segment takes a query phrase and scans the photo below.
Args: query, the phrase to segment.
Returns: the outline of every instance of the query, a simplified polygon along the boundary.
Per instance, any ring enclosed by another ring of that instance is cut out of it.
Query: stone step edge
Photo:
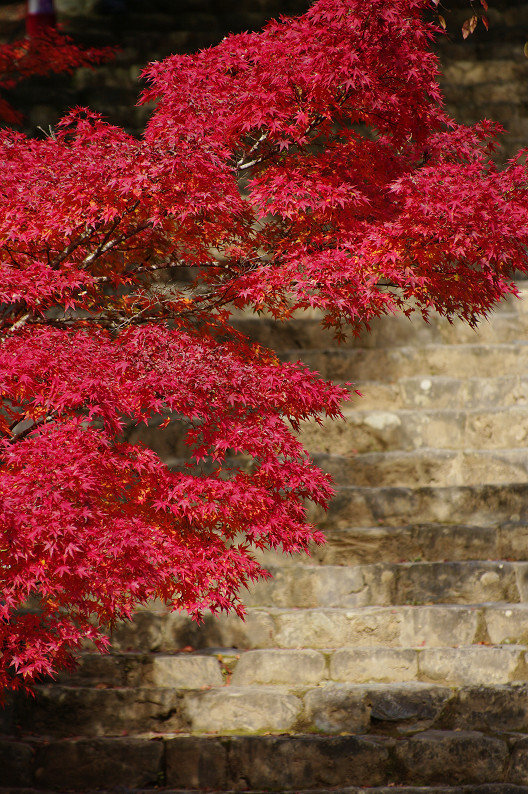
[[[10,764],[3,769],[13,780],[13,772],[18,773],[17,786],[32,786],[36,777],[44,789],[86,792],[91,788],[100,789],[110,785],[139,790],[155,785],[178,791],[187,788],[191,781],[192,790],[207,789],[228,791],[244,780],[244,790],[285,792],[316,791],[334,791],[347,784],[349,794],[368,785],[392,791],[395,783],[407,787],[430,786],[438,792],[447,777],[448,786],[466,784],[466,791],[475,791],[477,785],[486,783],[507,784],[526,784],[526,763],[528,755],[528,736],[474,731],[447,731],[429,730],[398,738],[344,734],[330,737],[309,734],[293,736],[268,735],[254,736],[172,736],[160,739],[122,737],[109,739],[70,739],[38,743],[32,738],[24,742],[0,741],[0,751]]]
[[[528,794],[528,786],[508,783],[486,783],[456,786],[445,785],[433,786],[421,786],[393,785],[378,787],[356,787],[304,789],[296,789],[294,794],[474,794]],[[126,794],[241,794],[240,789],[190,789],[158,788],[140,789],[126,787]],[[56,790],[12,787],[6,788],[0,786],[0,794],[57,794]],[[84,789],[82,794],[116,794],[116,788],[110,789]],[[274,794],[268,789],[244,789],[244,794]]]
[[[358,648],[352,645],[337,648],[315,649],[272,648],[245,650],[231,648],[186,652],[159,653],[117,652],[102,656],[95,653],[82,654],[79,672],[40,682],[37,686],[85,689],[176,689],[180,691],[199,690],[205,686],[218,689],[254,686],[322,687],[334,684],[351,684],[359,686],[417,684],[457,687],[513,684],[528,682],[528,646],[512,643],[449,647],[413,647],[391,648],[377,646]],[[501,664],[502,676],[492,676],[489,667],[490,662]],[[347,663],[355,666],[355,674],[350,674],[346,668]],[[461,661],[466,662],[471,672],[461,670]],[[295,669],[289,672],[288,664],[293,664]],[[272,665],[279,662],[280,672]],[[307,670],[302,670],[302,663],[307,664]],[[269,661],[272,669],[264,669]]]

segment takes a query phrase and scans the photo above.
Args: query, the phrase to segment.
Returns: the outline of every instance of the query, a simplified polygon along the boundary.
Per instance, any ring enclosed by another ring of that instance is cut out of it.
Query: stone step
[[[428,786],[400,785],[395,789],[395,784],[391,783],[387,786],[377,786],[371,787],[353,786],[325,788],[295,788],[295,794],[396,794],[429,794],[526,794],[528,787],[509,783],[488,783],[484,784]],[[6,788],[0,787],[0,794],[57,794],[47,789],[23,788]],[[160,794],[159,788],[149,788],[141,787],[141,789],[126,787],[126,794]],[[116,794],[116,787],[110,790],[98,787],[97,789],[82,789],[82,794]],[[197,789],[161,789],[168,794],[197,794]],[[270,794],[270,789],[248,789],[247,787],[243,789],[248,794]],[[215,788],[214,794],[237,794],[241,789],[221,789]],[[200,789],[200,792],[209,792],[210,788]]]
[[[178,733],[256,734],[264,732],[296,734],[300,733],[400,735],[427,729],[528,732],[528,685],[525,681],[508,684],[450,687],[437,684],[410,681],[397,683],[360,684],[327,682],[319,686],[231,686],[190,690],[123,688],[103,689],[38,685],[33,698],[17,698],[12,707],[17,735],[35,732],[42,736],[62,738],[77,736],[89,737]]]
[[[353,455],[320,453],[312,453],[312,459],[321,469],[330,475],[336,485],[409,487],[414,486],[437,486],[524,483],[528,482],[528,454],[524,448],[515,449],[483,450],[468,449],[463,451],[449,449],[421,448],[409,451],[396,450],[392,451],[359,453]],[[166,462],[172,471],[189,473],[189,458],[167,457]],[[226,466],[250,470],[252,465],[250,458],[239,456],[225,459]],[[216,466],[213,461],[200,463],[199,472],[212,472]]]
[[[490,372],[499,377],[510,375],[521,375],[528,372],[528,342],[514,344],[469,344],[453,346],[433,345],[416,348],[411,346],[388,349],[356,349],[296,350],[284,351],[280,357],[286,361],[302,361],[311,369],[320,373],[323,378],[335,381],[356,383],[367,380],[395,381],[400,378],[419,375],[424,377],[439,376],[460,378],[481,377]]]
[[[327,420],[321,425],[311,422],[305,422],[299,434],[299,440],[311,454],[321,453],[344,456],[351,456],[357,453],[380,452],[399,450],[406,451],[424,448],[456,450],[525,450],[528,439],[528,406],[512,406],[506,410],[500,409],[468,411],[436,410],[382,411],[345,410],[345,420]]]
[[[326,566],[303,565],[270,567],[272,578],[253,585],[243,599],[247,606],[267,606],[287,608],[349,607],[382,606],[412,604],[463,604],[481,602],[528,602],[528,562],[445,561],[434,562],[375,563],[368,565],[342,566]]]
[[[464,785],[456,786],[412,786],[399,785],[396,789],[397,794],[526,794],[528,787],[512,783],[485,783],[481,785],[472,783],[468,786]],[[334,786],[330,789],[324,788],[295,788],[295,794],[395,794],[395,784],[390,782],[388,786],[347,786],[343,788]],[[48,789],[22,788],[6,788],[0,787],[0,794],[58,794]],[[126,794],[160,794],[159,788],[130,788],[126,786]],[[89,789],[83,788],[82,794],[116,794],[116,788],[110,789]],[[197,789],[161,789],[166,794],[196,794]],[[253,789],[244,788],[245,794],[270,794],[270,789]],[[237,794],[241,789],[221,789],[215,788],[214,794]],[[199,790],[209,792],[210,788]]]
[[[478,410],[528,405],[528,376],[518,375],[507,375],[500,377],[456,377],[427,375],[421,376],[399,377],[397,381],[387,382],[369,380],[355,383],[362,395],[361,399],[354,395],[346,407],[358,410],[383,411],[414,410]]]
[[[523,483],[463,486],[401,487],[368,487],[338,486],[335,495],[326,513],[322,508],[310,505],[307,512],[310,520],[319,525],[323,529],[343,529],[353,526],[372,526],[376,525],[395,526],[407,525],[413,522],[427,524],[473,524],[483,526],[495,526],[511,522],[528,522],[528,485]]]
[[[327,420],[322,428],[314,423],[304,423],[300,435],[301,442],[313,453],[349,455],[356,451],[369,452],[397,449],[407,450],[424,447],[466,449],[522,448],[528,437],[528,378],[502,378],[500,383],[481,379],[409,378],[392,385],[368,383],[361,387],[363,398],[355,397],[342,407],[347,421]],[[164,416],[146,425],[131,427],[126,434],[128,442],[146,444],[171,466],[178,466],[181,459],[188,459],[189,447],[184,443],[189,424],[178,420],[161,429]],[[446,399],[439,397],[440,391]]]
[[[421,682],[455,686],[503,684],[528,680],[528,649],[520,645],[504,645],[498,646],[475,645],[456,648],[417,648],[349,647],[338,649],[261,649],[245,651],[229,648],[167,654],[84,654],[76,671],[71,674],[61,673],[57,683],[66,687],[92,687],[96,689],[153,687],[154,695],[161,688],[191,690],[228,686],[240,687],[255,686],[315,686],[332,682],[363,684],[370,683]]]
[[[272,551],[259,553],[258,558],[264,565],[295,565],[299,563],[309,564],[316,562],[322,565],[349,565],[378,562],[380,558],[385,562],[417,561],[470,560],[488,559],[497,560],[526,560],[528,544],[528,524],[513,522],[498,527],[450,524],[412,524],[397,527],[385,526],[348,527],[341,529],[325,529],[326,543],[320,546],[314,544],[311,548],[311,556],[305,555],[284,556]]]
[[[372,320],[370,331],[361,333],[358,337],[349,333],[345,341],[340,343],[335,340],[334,332],[321,326],[321,317],[296,318],[282,323],[269,319],[254,316],[238,318],[233,323],[236,328],[251,339],[274,350],[327,348],[346,349],[352,348],[381,349],[407,346],[416,347],[431,345],[492,344],[525,341],[528,335],[528,312],[506,311],[493,313],[488,320],[482,321],[476,329],[457,319],[451,325],[446,319],[434,314],[427,323],[421,317],[409,318],[399,314]]]
[[[276,648],[335,649],[348,646],[361,647],[384,646],[390,648],[467,646],[482,643],[497,645],[528,645],[528,603],[482,603],[461,605],[456,604],[379,606],[351,608],[313,608],[309,609],[248,607],[244,621],[232,614],[215,616],[207,614],[200,625],[182,614],[151,609],[139,610],[131,621],[120,624],[111,636],[115,652],[154,652],[169,653],[190,647],[196,649],[218,648],[255,649]]]
[[[313,454],[314,461],[325,471],[330,474],[337,485],[353,484],[359,486],[435,486],[523,483],[528,482],[528,454],[525,448],[492,450],[467,449],[461,450],[423,448],[410,451],[393,451],[362,453],[352,456],[328,454]]]
[[[429,790],[415,786],[434,786],[430,793],[443,794],[481,791],[486,794],[517,794],[516,784],[527,790],[528,737],[521,733],[514,735],[473,730],[429,730],[392,737],[375,735],[217,736],[203,737],[185,735],[153,737],[77,738],[39,742],[30,737],[17,741],[1,740],[0,757],[6,759],[3,784],[30,787],[35,783],[39,788],[55,792],[66,789],[86,794],[91,789],[126,788],[130,790],[169,786],[173,794],[184,789],[213,789],[217,791],[289,791],[299,793],[304,789],[321,794],[344,787],[347,794],[358,794],[365,785],[369,794],[388,794],[398,785],[412,786],[406,791],[429,794]]]

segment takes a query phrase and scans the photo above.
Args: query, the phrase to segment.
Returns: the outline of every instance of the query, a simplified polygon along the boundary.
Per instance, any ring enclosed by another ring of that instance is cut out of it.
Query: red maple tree
[[[23,120],[22,112],[16,110],[8,99],[9,93],[23,81],[31,77],[63,73],[71,73],[80,66],[92,68],[96,65],[115,57],[115,49],[110,47],[98,48],[89,47],[85,48],[79,46],[69,37],[49,23],[48,15],[44,15],[45,21],[39,22],[39,15],[33,15],[34,19],[30,27],[32,34],[11,43],[4,42],[0,44],[0,124],[19,126]]]
[[[71,662],[71,652],[87,637],[106,648],[105,628],[130,615],[136,605],[157,597],[199,619],[205,609],[242,611],[239,589],[266,573],[254,559],[253,550],[271,547],[294,553],[324,539],[306,520],[305,499],[325,506],[333,493],[329,479],[311,461],[294,434],[302,421],[336,416],[348,390],[324,381],[300,363],[281,363],[274,353],[250,342],[233,329],[231,312],[246,308],[282,319],[315,307],[339,337],[347,325],[357,331],[375,317],[398,310],[459,316],[474,324],[504,295],[515,291],[508,274],[527,265],[528,223],[527,171],[523,155],[499,172],[488,156],[500,128],[486,121],[468,129],[446,115],[437,83],[438,61],[429,48],[436,29],[423,19],[424,0],[319,0],[303,17],[272,22],[261,32],[230,36],[214,48],[149,64],[143,101],[155,100],[157,108],[139,141],[83,108],[67,114],[52,137],[37,141],[8,130],[1,133],[0,248],[0,374],[2,453],[0,472],[0,685],[13,689]],[[186,472],[171,471],[150,449],[123,441],[124,427],[160,418],[186,428],[191,464]]]

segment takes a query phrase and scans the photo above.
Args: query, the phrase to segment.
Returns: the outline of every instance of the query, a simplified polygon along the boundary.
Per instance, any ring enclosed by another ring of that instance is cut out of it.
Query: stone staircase
[[[248,616],[244,623],[232,616],[206,619],[202,627],[155,605],[116,630],[110,656],[85,654],[76,675],[37,687],[35,700],[16,699],[4,713],[0,746],[0,792],[68,791],[178,791],[182,790],[389,793],[395,790],[417,794],[528,792],[528,300],[508,300],[477,331],[433,317],[429,324],[397,317],[380,320],[369,334],[338,349],[313,318],[278,327],[265,320],[241,319],[240,326],[293,361],[300,358],[328,378],[354,381],[364,396],[346,406],[346,421],[303,430],[304,442],[322,466],[333,474],[339,491],[327,514],[313,509],[312,517],[326,532],[327,544],[304,558],[264,556],[274,578],[247,593]],[[178,441],[168,430],[147,436],[150,444],[177,466]]]

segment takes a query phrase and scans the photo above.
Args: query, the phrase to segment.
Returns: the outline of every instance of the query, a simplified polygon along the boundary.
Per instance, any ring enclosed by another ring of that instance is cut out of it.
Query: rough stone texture
[[[281,607],[355,607],[376,604],[390,603],[391,572],[387,570],[387,575],[381,570],[364,570],[358,567],[320,567],[311,565],[282,568],[278,567],[271,569],[273,579],[257,584],[251,591],[247,600],[248,605],[267,605]]]
[[[247,601],[248,605],[262,605],[284,607],[360,607],[372,605],[446,603],[474,603],[490,601],[518,602],[527,590],[526,567],[503,562],[423,562],[391,564],[383,563],[355,567],[302,565],[283,567],[271,567],[272,579],[258,585],[253,589]]]
[[[401,611],[380,607],[350,610],[334,609],[315,609],[299,611],[291,610],[276,611],[274,615],[277,628],[275,638],[278,645],[284,647],[304,647],[319,648],[338,647],[342,645],[375,645],[386,644],[390,646],[399,645],[402,620]]]
[[[371,719],[373,727],[393,724],[404,730],[423,730],[432,726],[440,720],[445,709],[452,697],[452,691],[446,687],[434,686],[413,682],[398,684],[390,687],[383,685],[372,685],[368,687],[368,698],[371,705]]]
[[[32,771],[34,752],[34,748],[26,743],[0,739],[0,785],[9,786],[30,786],[32,782]]]
[[[325,532],[326,544],[313,549],[313,558],[321,564],[346,565],[377,562],[380,557],[380,548],[383,548],[383,557],[386,562],[398,562],[405,560],[426,559],[432,561],[439,561],[449,558],[453,560],[469,560],[499,557],[498,545],[500,541],[495,528],[470,525],[444,525],[418,524],[399,527],[382,526],[348,527],[341,529],[328,528]],[[513,553],[503,557],[518,559],[523,552],[522,543],[527,531],[519,532],[512,529],[505,532],[502,541],[505,548]]]
[[[179,655],[171,656],[162,655],[153,657],[151,670],[147,680],[155,687],[168,687],[176,689],[199,689],[206,686],[222,686],[223,678],[218,659],[211,656]]]
[[[479,620],[479,613],[476,608],[453,605],[441,606],[400,607],[403,619],[400,643],[403,647],[442,647],[456,645],[470,645],[475,641]]]
[[[233,737],[230,749],[230,767],[237,772],[232,784],[238,789],[255,788],[286,790],[304,788],[320,788],[348,785],[379,785],[385,781],[389,757],[390,741],[382,741],[371,738],[351,736],[333,737],[304,736],[300,737]]]
[[[515,742],[512,751],[507,776],[509,781],[518,784],[528,786],[528,737],[523,737]]]
[[[162,639],[162,630],[163,616],[154,612],[138,611],[134,616],[132,620],[118,624],[112,635],[112,647],[117,651],[156,651],[160,650]]]
[[[451,784],[466,783],[486,783],[503,780],[503,774],[508,755],[507,742],[472,731],[461,731],[457,733],[448,733],[432,730],[414,736],[406,740],[398,742],[395,753],[402,769],[402,782],[421,784],[447,783]]]
[[[166,770],[165,785],[181,788],[226,788],[228,777],[228,762],[227,747],[225,741],[212,738],[206,741],[202,738],[194,737],[177,737],[166,741],[165,745],[166,755]]]
[[[340,349],[295,351],[281,355],[286,359],[296,360],[300,359],[312,369],[319,371],[323,377],[343,381],[396,380],[400,378],[414,376],[418,373],[426,373],[430,376],[440,376],[452,378],[482,377],[483,372],[492,373],[497,377],[510,375],[512,371],[516,373],[526,372],[528,361],[528,347],[512,344],[481,345],[477,343],[472,345],[458,345],[451,347],[440,345],[432,345],[420,348],[406,347],[382,350],[357,349],[351,350]]]
[[[345,648],[337,651],[332,655],[330,666],[330,678],[338,681],[359,683],[374,682],[405,681],[416,680],[418,673],[417,654],[415,650],[382,648]]]
[[[423,649],[418,653],[418,666],[420,679],[462,686],[474,684],[490,685],[495,684],[503,684],[514,681],[528,680],[528,669],[525,658],[525,649],[521,646],[509,646],[485,647],[480,646],[453,648]]]
[[[339,487],[327,513],[319,508],[309,508],[308,515],[312,521],[317,521],[323,528],[342,529],[354,524],[365,526],[370,526],[380,523],[389,526],[407,524],[414,515],[423,523],[473,523],[484,526],[495,523],[520,522],[526,523],[528,519],[528,483],[506,485],[488,484],[482,486],[412,487]]]
[[[283,732],[292,728],[302,711],[302,703],[300,699],[284,690],[272,688],[261,689],[257,687],[238,688],[231,687],[221,690],[211,690],[198,693],[191,692],[184,695],[184,707],[193,731],[208,733],[228,733],[232,732],[253,733],[263,731]]]
[[[35,688],[35,699],[19,695],[16,711],[16,720],[19,730],[57,736],[98,736],[149,731],[175,731],[186,727],[179,706],[179,696],[175,690],[155,688],[118,689],[67,687],[48,685]]]
[[[162,650],[170,652],[188,646],[201,649],[210,647],[229,648],[257,648],[274,647],[274,621],[265,610],[250,609],[244,621],[233,615],[226,615],[216,616],[206,615],[203,623],[199,625],[182,614],[174,613],[167,615],[164,622],[162,646]]]
[[[309,725],[317,731],[327,734],[346,732],[359,734],[369,732],[371,707],[365,690],[349,684],[329,684],[325,686],[311,690],[304,698],[306,717]]]
[[[312,650],[288,650],[270,649],[249,651],[241,656],[237,664],[231,679],[232,686],[246,686],[254,684],[314,685],[319,683],[325,674],[326,663],[325,658],[322,654]]]
[[[313,456],[318,465],[331,475],[337,484],[375,487],[380,484],[387,486],[468,485],[478,485],[485,481],[491,483],[527,482],[528,476],[528,463],[523,449],[478,450],[440,449],[425,447],[409,450],[391,450],[360,453],[354,456],[315,452]]]
[[[528,604],[508,604],[506,605],[490,605],[486,607],[485,615],[487,634],[490,642],[494,644],[528,644]]]
[[[162,741],[122,738],[110,739],[106,738],[89,740],[84,739],[53,742],[41,748],[38,752],[35,778],[39,787],[52,789],[57,791],[69,788],[83,791],[90,787],[127,786],[132,788],[153,785],[159,782],[163,773],[162,762],[164,750]]]
[[[482,731],[515,731],[528,732],[528,684],[514,684],[509,686],[498,686],[464,687],[456,691],[444,716],[444,725],[451,729],[460,729],[464,728]]]

